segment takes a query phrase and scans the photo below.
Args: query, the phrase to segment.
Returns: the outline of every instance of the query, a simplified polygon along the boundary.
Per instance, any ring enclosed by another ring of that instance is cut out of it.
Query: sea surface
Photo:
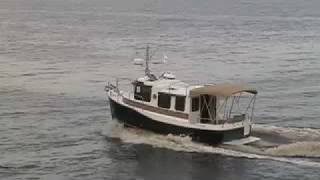
[[[0,0],[0,179],[94,179],[139,180],[266,179],[290,180],[295,179],[320,180],[320,0],[115,0]],[[169,57],[167,64],[151,65],[152,72],[159,74],[164,71],[171,71],[179,78],[191,84],[228,82],[237,83],[244,83],[257,88],[259,92],[255,110],[255,124],[253,134],[261,139],[259,146],[231,146],[223,145],[214,147],[192,142],[188,137],[162,136],[140,130],[124,128],[111,118],[110,111],[104,88],[107,81],[114,82],[116,77],[125,77],[134,78],[143,75],[143,67],[133,65],[132,58],[143,56],[146,43],[156,52],[152,60],[160,60],[164,54]]]

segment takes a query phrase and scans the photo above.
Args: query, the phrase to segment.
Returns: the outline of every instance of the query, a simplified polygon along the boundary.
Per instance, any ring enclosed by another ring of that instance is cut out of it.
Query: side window
[[[169,109],[171,104],[171,96],[167,94],[163,93],[159,93],[158,96],[158,106],[160,107]]]
[[[185,96],[176,96],[175,109],[179,111],[184,111],[185,107]]]
[[[151,98],[151,93],[152,89],[151,86],[137,85],[135,88],[134,97],[136,100],[147,101],[145,102],[150,102]]]
[[[141,93],[143,97],[143,100],[147,102],[150,102],[151,98],[151,91],[152,91],[150,86],[143,86],[142,90],[141,88]]]
[[[141,93],[141,87],[140,86],[136,86],[136,93]]]
[[[199,97],[194,97],[196,98],[192,98],[192,112],[200,110],[199,109]]]
[[[137,100],[143,100],[143,98],[141,92],[141,87],[142,86],[138,85],[135,87],[134,98]]]

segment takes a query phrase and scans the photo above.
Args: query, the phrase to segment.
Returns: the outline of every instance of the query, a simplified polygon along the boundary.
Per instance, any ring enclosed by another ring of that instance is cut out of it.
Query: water
[[[320,68],[320,13],[318,9],[320,2],[316,0],[303,1],[297,0],[170,0],[136,0],[132,1],[116,0],[105,1],[101,0],[55,0],[51,1],[35,0],[1,0],[0,5],[0,134],[0,178],[7,179],[210,179],[319,179],[319,155],[320,125],[319,120]],[[112,81],[116,77],[137,77],[143,73],[141,67],[133,66],[129,61],[149,42],[153,47],[160,46],[155,58],[160,58],[163,52],[169,57],[169,65],[160,65],[151,67],[157,74],[165,70],[174,72],[177,77],[190,83],[223,82],[246,83],[258,88],[259,94],[257,102],[254,134],[264,139],[258,147],[212,147],[194,143],[185,137],[161,136],[138,130],[123,129],[112,122],[103,88],[106,81]]]

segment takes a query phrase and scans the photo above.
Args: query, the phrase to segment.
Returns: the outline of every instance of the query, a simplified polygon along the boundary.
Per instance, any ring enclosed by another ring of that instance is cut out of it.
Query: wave
[[[222,155],[236,157],[254,159],[259,159],[272,160],[306,166],[319,167],[320,169],[320,162],[316,162],[311,159],[300,157],[320,157],[320,143],[309,141],[311,142],[299,142],[290,144],[286,144],[270,147],[264,147],[252,145],[239,145],[241,146],[232,145],[210,146],[205,144],[199,143],[192,141],[190,137],[186,136],[165,135],[161,135],[157,134],[147,131],[139,129],[131,128],[124,128],[121,124],[117,124],[112,128],[112,132],[107,134],[102,134],[109,137],[114,138],[120,139],[123,143],[140,144],[144,144],[152,146],[156,148],[164,148],[182,152],[197,153],[219,154]],[[274,128],[272,128],[268,127],[262,130],[270,130]],[[276,128],[275,127],[276,131],[283,128]],[[290,132],[294,130],[289,128]]]
[[[275,134],[284,138],[286,138],[291,141],[320,141],[320,129],[309,128],[305,128],[285,127],[281,127],[277,126],[265,125],[255,124],[252,129],[253,129],[253,133],[263,133],[271,135],[275,135]]]
[[[281,145],[277,147],[271,148],[265,150],[266,153],[271,155],[278,156],[298,157],[320,157],[320,142],[311,141],[309,142],[298,142],[289,144]]]

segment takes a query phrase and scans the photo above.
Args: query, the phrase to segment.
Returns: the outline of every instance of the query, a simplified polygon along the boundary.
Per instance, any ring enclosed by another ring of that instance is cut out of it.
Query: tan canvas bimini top
[[[193,97],[206,94],[216,96],[231,96],[238,93],[245,92],[252,94],[257,94],[257,90],[253,88],[243,86],[228,84],[220,84],[216,85],[208,85],[201,87],[193,89],[190,92],[190,96]]]

